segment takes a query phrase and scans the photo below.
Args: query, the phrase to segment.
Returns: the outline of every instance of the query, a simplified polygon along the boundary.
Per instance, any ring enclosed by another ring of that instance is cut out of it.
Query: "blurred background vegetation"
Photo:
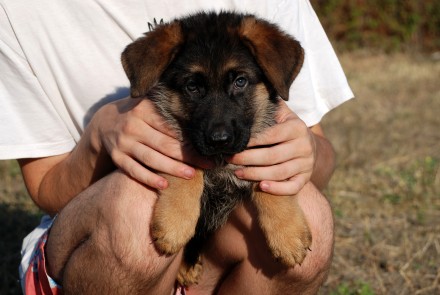
[[[338,54],[356,98],[333,111],[324,118],[323,125],[337,152],[337,169],[326,192],[333,206],[335,217],[335,252],[331,272],[320,293],[334,295],[409,294],[440,294],[440,75],[440,0],[312,0],[311,2]]]
[[[350,50],[364,48],[375,49],[390,52],[398,50],[431,52],[440,50],[440,1],[435,0],[322,0],[311,0],[313,5],[327,33],[340,50]]]
[[[319,294],[324,295],[365,295],[380,294],[387,295],[440,294],[440,56],[440,0],[310,0],[338,54],[356,98],[339,107],[324,118],[323,125],[337,152],[337,169],[326,192],[335,212],[335,251],[332,268],[328,279]],[[20,294],[17,270],[20,258],[19,251],[23,237],[36,226],[42,214],[29,198],[20,175],[20,169],[15,161],[0,161],[0,258],[0,294]]]

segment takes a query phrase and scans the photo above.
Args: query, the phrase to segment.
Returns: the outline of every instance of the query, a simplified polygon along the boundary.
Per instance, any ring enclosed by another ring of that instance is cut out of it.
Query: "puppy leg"
[[[196,236],[190,240],[186,246],[183,254],[183,258],[181,263],[177,278],[178,282],[183,286],[188,286],[193,285],[198,283],[203,271],[202,259],[201,255],[204,239],[199,236]]]
[[[197,222],[200,215],[200,202],[203,190],[203,172],[200,170],[196,170],[196,174],[191,180],[187,180],[167,175],[166,177],[169,182],[169,187],[160,192],[154,209],[151,226],[151,232],[155,245],[160,252],[164,254],[173,254],[179,251],[194,235]]]
[[[202,275],[203,267],[201,259],[201,256],[198,256],[197,260],[194,264],[190,264],[183,260],[179,270],[177,278],[178,282],[183,286],[187,287],[198,283],[201,276]]]
[[[275,196],[259,191],[254,190],[253,201],[257,209],[260,226],[266,238],[269,247],[275,258],[287,266],[292,267],[296,264],[301,264],[304,259],[311,244],[312,238],[307,222],[304,215],[295,198],[291,196]]]

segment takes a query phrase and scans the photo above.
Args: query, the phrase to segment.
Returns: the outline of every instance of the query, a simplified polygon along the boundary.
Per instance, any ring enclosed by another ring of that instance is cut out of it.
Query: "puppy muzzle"
[[[235,129],[231,127],[221,125],[212,127],[200,132],[196,139],[194,140],[194,144],[199,153],[205,156],[211,156],[232,155],[238,153],[242,151],[246,148],[250,136],[248,131]]]

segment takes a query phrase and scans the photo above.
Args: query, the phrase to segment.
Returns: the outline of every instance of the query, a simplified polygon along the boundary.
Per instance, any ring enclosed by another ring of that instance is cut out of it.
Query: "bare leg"
[[[58,217],[50,233],[47,248],[48,272],[62,284],[66,294],[171,294],[174,286],[181,259],[181,252],[174,256],[160,256],[152,243],[149,230],[152,211],[156,198],[155,193],[119,172],[115,172],[97,183],[70,202]],[[204,257],[204,271],[199,285],[190,288],[189,294],[314,294],[325,279],[330,265],[333,242],[333,222],[330,207],[327,200],[309,183],[297,196],[309,224],[313,238],[311,249],[301,266],[287,269],[273,259],[256,220],[256,210],[252,205],[247,204],[236,209],[227,224],[215,234],[208,244]]]
[[[263,234],[258,225],[255,208],[249,203],[236,209],[226,225],[216,233],[208,245],[204,257],[204,271],[201,284],[190,289],[188,294],[310,294],[315,294],[328,275],[333,249],[333,221],[332,214],[329,204],[323,195],[311,184],[307,184],[301,192],[296,196],[309,224],[313,238],[311,248],[301,266],[288,269],[273,259],[265,241]]]
[[[115,172],[95,184],[78,196],[64,208],[57,218],[50,233],[47,248],[47,256],[49,273],[62,284],[66,294],[171,294],[181,259],[181,253],[167,257],[158,255],[151,241],[150,232],[150,220],[156,197],[155,192],[136,182],[120,172]]]

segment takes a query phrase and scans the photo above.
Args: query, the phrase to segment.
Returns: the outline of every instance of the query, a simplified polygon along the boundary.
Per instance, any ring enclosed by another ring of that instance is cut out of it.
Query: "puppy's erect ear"
[[[136,97],[145,96],[150,89],[155,86],[163,72],[173,59],[183,41],[180,24],[177,20],[169,24],[157,26],[153,31],[149,32],[145,36],[138,39],[126,47],[121,57],[122,65],[131,84],[131,96]]]
[[[239,33],[241,38],[252,53],[269,81],[273,85],[279,96],[288,101],[289,89],[293,81],[300,71],[304,58],[304,51],[299,42],[290,36],[281,31],[278,27],[263,20],[259,20],[252,16],[246,16],[242,21]]]

